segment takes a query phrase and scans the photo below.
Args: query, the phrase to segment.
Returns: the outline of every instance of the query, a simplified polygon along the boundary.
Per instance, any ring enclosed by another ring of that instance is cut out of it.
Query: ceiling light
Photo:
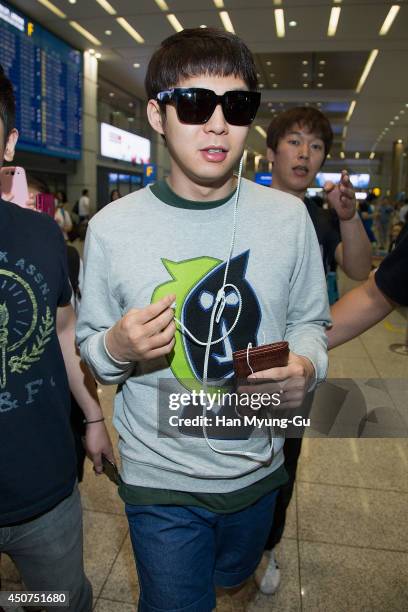
[[[358,159],[360,158],[360,153],[359,152],[355,152],[355,158]]]
[[[320,73],[322,72],[318,73],[318,77],[321,78],[325,77],[324,76],[324,73]]]
[[[308,83],[303,83],[303,87],[306,88],[309,86]]]
[[[267,66],[271,66],[272,64],[272,63],[269,59],[266,63]]]
[[[145,42],[143,37],[122,17],[118,18],[117,17],[117,21],[126,32],[135,40],[140,44],[142,44]]]
[[[389,124],[389,125],[393,126],[395,124],[394,121],[390,121]]]
[[[340,157],[341,159],[345,159],[345,154],[342,150],[340,153]]]
[[[263,83],[259,83],[259,88],[264,88],[264,84]]]
[[[257,125],[256,124],[255,129],[262,137],[266,138],[267,134],[266,132],[261,126]]]
[[[277,88],[278,86],[278,84],[277,83],[273,83],[273,88]]]
[[[403,140],[402,142],[402,139],[398,139],[397,142],[398,144],[402,144]]]
[[[295,27],[297,26],[297,22],[293,20],[289,22],[289,26],[291,27]]]
[[[400,117],[398,115],[394,117],[394,120],[399,120]]]
[[[323,84],[321,83],[317,83],[317,87],[319,88],[323,87]]]
[[[308,76],[308,73],[304,73],[301,75],[305,78],[308,78],[309,74]]]
[[[379,31],[379,35],[384,36],[387,34],[391,27],[400,9],[400,5],[392,5]]]
[[[371,52],[359,81],[356,89],[356,93],[360,93],[361,90],[365,82],[374,63],[379,51],[378,49],[375,49],[371,51]]]
[[[259,79],[261,76],[261,75],[258,71],[256,74]]]
[[[221,20],[224,26],[225,30],[231,33],[235,33],[235,31],[228,13],[227,11],[221,11],[219,14]]]
[[[155,0],[156,3],[159,8],[163,11],[169,11],[169,8],[165,0]]]
[[[405,111],[404,110],[400,110],[400,114],[405,114]]]
[[[268,102],[268,107],[272,107],[273,105],[273,103],[272,102]]]
[[[214,4],[216,8],[221,9],[219,8],[224,8],[224,4],[223,0],[214,0]]]
[[[331,159],[331,155],[330,152],[327,156],[327,159]]]
[[[387,126],[385,129],[384,127],[384,132],[390,131],[389,130],[389,129]]]
[[[371,160],[374,159],[375,155],[375,153],[376,152],[372,151],[369,156],[370,161]]]
[[[270,77],[273,77],[271,78],[275,77],[275,73],[270,73]]]
[[[203,24],[201,24],[200,27],[202,29],[206,29],[207,27],[207,25]]]
[[[332,7],[329,22],[327,33],[327,36],[331,37],[335,36],[340,16],[341,11],[341,7]]]
[[[308,60],[303,60],[302,63],[304,65],[308,65]]]
[[[347,135],[348,127],[346,124],[343,128],[342,133],[342,137],[345,141]]]
[[[356,100],[353,100],[350,105],[350,106],[345,120],[347,124],[348,123],[355,108],[356,104]]]
[[[88,51],[90,55],[94,55],[95,54],[95,50],[91,48],[91,49],[88,50]]]
[[[70,4],[76,4],[76,1],[78,0],[68,0]]]
[[[176,32],[180,32],[184,29],[180,22],[174,14],[168,14],[166,17]]]
[[[137,62],[133,64],[134,69],[135,68],[139,68],[140,67],[140,63],[137,63]]]
[[[56,15],[61,18],[64,19],[66,18],[66,14],[64,13],[56,6],[48,0],[38,0],[40,4],[41,4]]]
[[[109,95],[109,97],[113,98],[115,95],[115,93],[114,92],[110,92]]]
[[[320,107],[322,106],[322,103],[321,102],[317,102],[317,106]]]
[[[275,19],[276,33],[278,38],[282,38],[285,37],[285,27],[284,10],[282,9],[275,9],[274,11]]]
[[[96,0],[97,3],[110,15],[115,15],[118,13],[117,12],[111,4],[106,0]]]
[[[111,30],[105,30],[105,35],[110,36],[111,36],[112,32]]]
[[[326,61],[324,60],[320,60],[319,63],[319,65],[325,65],[326,63]]]
[[[128,121],[130,122],[134,122],[134,117],[128,117]]]
[[[134,107],[134,103],[133,102],[129,102],[128,104],[129,108],[133,108]]]
[[[101,59],[102,56],[101,53],[96,53],[95,55],[96,59]]]
[[[100,46],[102,43],[94,36],[79,24],[75,21],[69,21],[70,26],[95,45]]]

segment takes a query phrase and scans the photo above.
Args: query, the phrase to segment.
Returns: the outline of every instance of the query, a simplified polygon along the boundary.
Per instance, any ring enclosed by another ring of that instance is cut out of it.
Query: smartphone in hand
[[[20,167],[5,166],[0,169],[0,183],[1,197],[5,200],[13,203],[25,208],[27,208],[29,204],[29,196],[26,176],[24,168]]]
[[[121,480],[119,472],[116,465],[112,462],[104,455],[102,455],[102,461],[103,471],[110,480],[115,484],[119,486]]]

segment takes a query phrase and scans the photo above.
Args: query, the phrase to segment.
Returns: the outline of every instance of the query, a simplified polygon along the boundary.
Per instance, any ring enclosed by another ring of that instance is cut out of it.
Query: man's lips
[[[309,171],[308,167],[300,165],[293,167],[292,169],[296,176],[303,177],[308,176],[306,175],[310,172]]]
[[[225,160],[229,151],[226,148],[218,146],[210,146],[202,149],[200,151],[206,161],[211,162],[221,162]]]

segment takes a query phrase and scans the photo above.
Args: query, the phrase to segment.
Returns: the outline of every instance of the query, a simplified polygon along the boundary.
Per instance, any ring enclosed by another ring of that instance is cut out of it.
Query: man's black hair
[[[194,29],[186,29],[164,40],[150,59],[145,80],[145,87],[148,99],[154,99],[159,92],[178,85],[182,79],[203,75],[228,76],[232,75],[242,79],[250,90],[257,90],[257,74],[252,54],[243,41],[235,35],[220,29],[210,28],[196,28]]]
[[[12,83],[6,76],[2,67],[0,64],[0,119],[3,123],[4,131],[4,145],[6,144],[8,136],[15,126],[15,100]]]

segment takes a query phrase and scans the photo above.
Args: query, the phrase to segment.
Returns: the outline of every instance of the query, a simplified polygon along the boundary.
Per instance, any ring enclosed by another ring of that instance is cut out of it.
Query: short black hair
[[[82,191],[82,195],[85,196],[88,194],[89,190],[87,189],[83,189]]]
[[[333,140],[333,132],[329,120],[322,112],[315,108],[303,106],[304,107],[295,107],[278,114],[272,121],[267,130],[267,147],[276,153],[278,146],[280,140],[294,128],[295,124],[306,128],[309,132],[315,134],[323,141],[325,150],[325,157],[329,153]]]
[[[258,82],[255,64],[252,54],[244,42],[237,36],[220,29],[212,28],[195,28],[193,29],[186,29],[165,39],[150,59],[145,80],[145,87],[148,99],[155,99],[159,92],[176,86],[182,80],[193,76],[206,75],[226,76],[233,75],[243,79],[249,90],[256,90]]]
[[[15,126],[15,115],[16,109],[15,98],[12,83],[5,75],[3,67],[0,64],[0,119],[3,123],[4,129],[4,144],[6,144],[9,135]]]

